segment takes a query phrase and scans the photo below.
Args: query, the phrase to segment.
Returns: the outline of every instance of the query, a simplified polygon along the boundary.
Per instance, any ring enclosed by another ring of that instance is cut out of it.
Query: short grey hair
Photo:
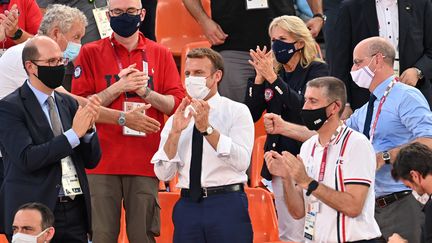
[[[59,4],[52,4],[54,5],[49,5],[40,25],[39,29],[38,34],[43,35],[47,35],[53,28],[58,27],[62,33],[66,33],[70,31],[73,23],[78,21],[82,23],[87,27],[88,23],[86,16],[79,9]]]
[[[312,87],[324,90],[326,97],[329,102],[333,102],[337,100],[341,101],[341,108],[339,112],[339,117],[341,116],[344,110],[347,100],[346,88],[344,82],[339,79],[335,77],[329,76],[324,76],[322,77],[316,78],[309,81],[306,85],[308,87]]]
[[[381,37],[371,37],[367,43],[368,43],[368,55],[371,56],[378,54],[376,53],[381,53],[385,58],[384,57],[384,62],[393,67],[393,65],[395,58],[395,49],[391,43],[385,39]]]

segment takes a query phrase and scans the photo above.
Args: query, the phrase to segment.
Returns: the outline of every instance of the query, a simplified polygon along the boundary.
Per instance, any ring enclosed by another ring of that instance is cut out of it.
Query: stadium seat
[[[172,220],[172,214],[175,203],[177,202],[180,197],[180,193],[170,192],[159,192],[159,201],[161,209],[160,220],[161,218],[161,234],[160,236],[156,238],[156,242],[159,243],[172,243],[173,241],[174,226]]]
[[[159,191],[167,191],[167,189],[164,181],[159,181]]]
[[[247,188],[246,186],[245,191],[248,198],[249,208],[249,212],[252,224],[254,235],[253,243],[261,243],[271,241],[279,241],[278,231],[277,218],[273,201],[271,193],[261,188]]]
[[[266,139],[266,135],[263,135],[255,139],[252,155],[251,161],[250,172],[250,187],[254,188],[258,187],[262,187],[264,186],[261,181],[262,177],[261,176],[261,171],[264,160],[264,147]]]
[[[180,57],[183,46],[192,42],[207,40],[200,26],[190,14],[181,0],[158,0],[157,8],[155,29],[157,42],[169,48],[174,56]],[[210,0],[202,0],[204,10],[210,15]]]
[[[211,44],[206,40],[202,41],[200,41],[189,43],[183,46],[181,54],[181,69],[180,71],[181,81],[183,85],[184,88],[185,86],[185,82],[184,84],[185,79],[185,75],[184,73],[186,57],[187,54],[191,49],[203,47],[211,47]]]
[[[169,181],[169,191],[172,192],[180,192],[180,189],[176,187],[176,186],[178,182],[178,174],[176,174],[176,176],[172,179]]]
[[[5,235],[1,234],[0,235],[0,243],[8,243],[8,242]]]

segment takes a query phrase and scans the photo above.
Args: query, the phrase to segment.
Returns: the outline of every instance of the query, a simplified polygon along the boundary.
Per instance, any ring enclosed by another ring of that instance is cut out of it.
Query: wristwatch
[[[19,27],[12,37],[9,37],[13,40],[17,40],[20,39],[23,34],[23,32]]]
[[[318,14],[314,14],[312,18],[313,18],[317,17],[322,18],[323,22],[325,22],[327,17],[325,17],[327,16],[320,13],[316,13]]]
[[[152,89],[147,86],[144,93],[141,97],[144,99],[148,97],[148,96],[152,90]]]
[[[213,133],[214,129],[210,124],[203,133],[202,131],[201,133],[204,137],[205,136],[211,135]]]
[[[120,115],[117,122],[118,122],[118,125],[123,126],[125,126],[126,122],[125,112],[124,114],[124,112],[120,112]]]
[[[382,154],[382,159],[384,160],[385,164],[390,164],[390,153],[387,151],[383,151]]]
[[[306,196],[310,196],[312,192],[316,190],[319,185],[319,184],[316,180],[312,180],[309,184],[306,192]]]
[[[416,70],[417,74],[417,76],[419,80],[423,78],[424,75],[423,74],[421,70],[415,67],[413,68]]]

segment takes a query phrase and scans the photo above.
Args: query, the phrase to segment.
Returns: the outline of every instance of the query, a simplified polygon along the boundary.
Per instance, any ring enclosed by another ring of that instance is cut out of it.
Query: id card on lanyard
[[[269,8],[268,4],[268,0],[245,0],[246,2],[246,10],[260,9],[264,9]]]
[[[134,102],[128,101],[128,92],[126,92],[125,95],[125,100],[123,103],[123,111],[126,112],[136,109],[145,105],[147,103],[143,102]],[[142,132],[123,126],[123,135],[130,136],[140,136],[142,137],[147,135],[143,132]],[[147,57],[144,49],[141,53],[142,53],[142,59],[143,73],[145,73],[148,77],[149,73],[149,65],[147,61]],[[116,61],[120,72],[123,68],[120,58],[112,41],[111,42],[111,43]],[[148,82],[148,85],[153,88],[153,84],[151,81],[151,77],[149,76],[150,78]],[[143,110],[143,115],[145,115],[145,110]]]
[[[97,7],[94,0],[90,0],[88,1],[94,5],[94,9],[92,11],[101,39],[111,36],[113,32],[111,28],[110,23],[107,16],[108,8],[108,6],[101,7]]]
[[[373,124],[372,125],[370,132],[370,141],[372,144],[374,137],[376,128],[379,117],[381,113],[382,107],[387,97],[394,86],[399,80],[396,76],[387,87],[382,98],[380,100]]]

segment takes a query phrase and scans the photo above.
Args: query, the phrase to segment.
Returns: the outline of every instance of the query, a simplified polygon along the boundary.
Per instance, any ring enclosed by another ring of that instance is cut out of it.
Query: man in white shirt
[[[223,75],[223,62],[220,54],[208,48],[199,48],[191,50],[188,54],[185,65],[186,85],[187,92],[192,99],[184,98],[175,113],[168,120],[161,134],[159,149],[152,159],[155,172],[158,178],[165,181],[170,180],[178,171],[179,179],[177,187],[181,188],[181,198],[177,203],[173,212],[174,232],[174,242],[252,242],[252,228],[248,212],[248,201],[243,189],[243,184],[247,182],[246,171],[249,165],[254,139],[254,128],[252,118],[248,109],[245,105],[220,96],[217,90],[217,86]]]
[[[301,115],[306,126],[311,130],[316,130],[318,134],[313,136],[302,144],[300,154],[296,157],[288,152],[283,152],[282,155],[274,151],[270,151],[265,154],[265,159],[271,173],[282,177],[284,182],[285,196],[288,209],[294,218],[299,219],[305,217],[304,237],[306,242],[326,243],[349,242],[376,242],[373,240],[381,235],[379,228],[374,218],[374,186],[376,162],[375,154],[372,146],[366,137],[343,124],[340,119],[346,103],[346,91],[344,83],[335,77],[323,77],[308,81],[305,96],[305,102]]]

